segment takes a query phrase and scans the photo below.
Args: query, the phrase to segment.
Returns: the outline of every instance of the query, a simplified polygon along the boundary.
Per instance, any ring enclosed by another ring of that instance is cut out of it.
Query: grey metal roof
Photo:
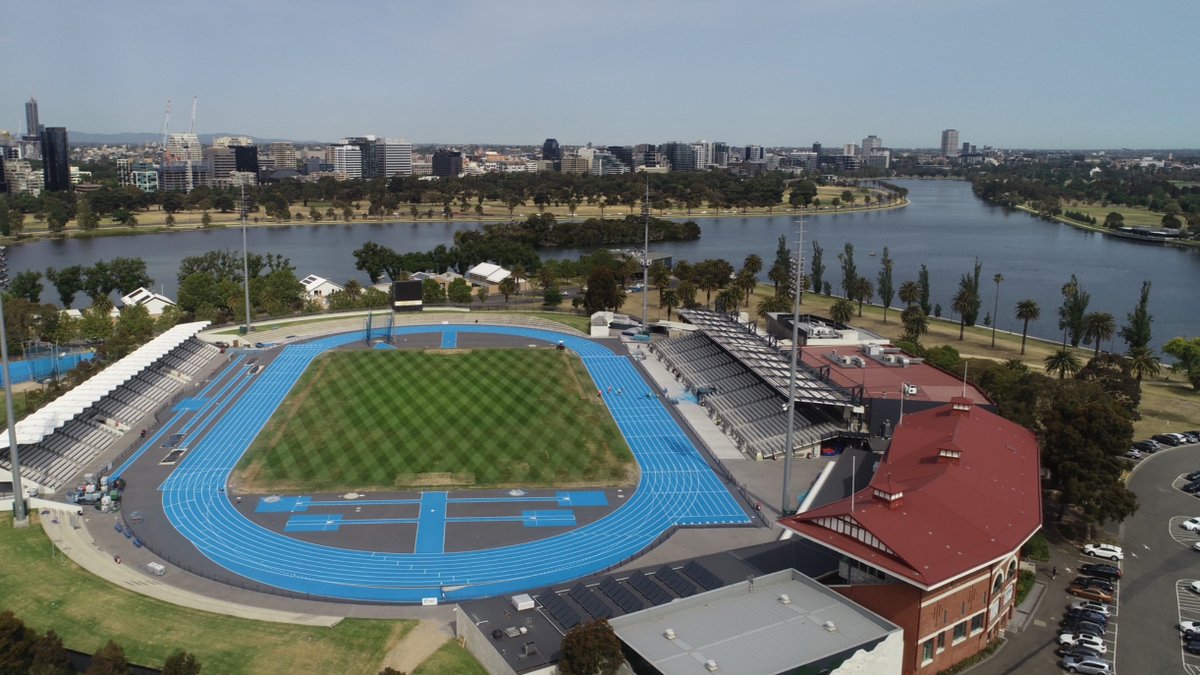
[[[775,673],[788,671],[840,653],[873,646],[902,628],[791,569],[783,571],[745,581],[609,620],[620,639],[664,675],[705,672],[705,661],[715,660],[720,672]],[[668,628],[674,632],[674,640],[665,636]],[[783,603],[780,597],[786,594],[791,602]]]
[[[726,314],[705,310],[680,310],[679,315],[696,326],[716,344],[778,391],[783,398],[787,400],[789,385],[790,362],[780,350],[746,326],[735,321]],[[795,400],[805,403],[821,405],[845,406],[851,403],[849,394],[842,389],[821,380],[802,369],[797,369]]]

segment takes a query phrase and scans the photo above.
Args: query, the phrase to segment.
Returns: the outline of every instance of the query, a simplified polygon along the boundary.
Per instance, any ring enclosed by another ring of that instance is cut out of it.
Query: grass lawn
[[[472,655],[463,648],[459,646],[457,640],[450,640],[445,644],[429,658],[414,670],[411,675],[487,675],[487,671],[478,663]]]
[[[25,529],[13,529],[11,515],[0,516],[0,549],[3,553],[3,571],[0,576],[0,609],[10,609],[27,624],[43,631],[53,628],[67,647],[87,652],[95,651],[110,638],[123,647],[130,662],[157,668],[172,653],[180,648],[196,654],[206,673],[241,674],[312,672],[374,674],[390,648],[417,624],[413,621],[376,621],[349,619],[332,629],[247,620],[192,610],[156,601],[108,583],[70,562],[50,561],[52,544],[38,524]]]
[[[631,481],[632,454],[604,405],[595,398],[593,386],[579,358],[570,353],[551,350],[496,349],[479,351],[419,352],[388,350],[330,352],[316,359],[255,441],[239,466],[242,484],[255,489],[321,491],[411,486],[616,485]]]
[[[1097,226],[1103,227],[1104,220],[1110,212],[1120,213],[1124,218],[1123,225],[1133,227],[1144,227],[1159,228],[1164,214],[1151,211],[1147,209],[1119,206],[1108,206],[1079,204],[1072,206],[1064,206],[1064,210],[1079,211],[1095,217],[1097,221]]]

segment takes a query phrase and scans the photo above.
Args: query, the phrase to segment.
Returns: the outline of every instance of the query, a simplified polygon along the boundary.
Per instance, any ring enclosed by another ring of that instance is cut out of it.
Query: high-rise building
[[[947,129],[942,131],[941,138],[941,155],[947,157],[957,156],[959,151],[959,132],[954,129]]]
[[[561,172],[565,174],[585,174],[590,172],[591,166],[591,161],[590,157],[583,157],[576,155],[568,155],[563,157],[560,161]]]
[[[231,173],[237,170],[235,156],[232,148],[228,146],[216,146],[204,149],[205,160],[211,170],[211,175],[219,184],[223,186]]]
[[[396,176],[412,176],[412,144],[404,138],[387,138],[376,145],[376,168],[380,177],[389,178]]]
[[[870,155],[873,150],[882,148],[882,140],[877,136],[872,134],[863,139],[861,145],[861,150],[863,155]]]
[[[0,153],[0,194],[7,194],[9,191],[9,187],[5,173],[5,165],[3,153]]]
[[[257,174],[259,169],[258,154],[258,147],[251,145],[231,146],[235,159],[235,171],[240,172]]]
[[[857,156],[859,153],[859,147],[857,144],[849,143],[843,145],[843,150],[842,154],[846,156]]]
[[[659,146],[659,150],[666,158],[670,166],[670,170],[674,172],[687,171],[693,171],[697,170],[696,153],[692,145],[687,143],[673,142],[668,142]]]
[[[816,154],[819,158],[821,156],[823,151],[822,147],[822,143],[818,142],[814,142],[812,145],[812,152]]]
[[[608,146],[607,150],[616,158],[627,167],[632,168],[634,165],[633,154],[633,150],[632,146]]]
[[[14,194],[28,194],[35,197],[39,195],[43,187],[43,176],[42,171],[32,169],[28,160],[21,159],[17,160],[9,160],[5,167],[5,173],[10,192]]]
[[[764,159],[765,155],[764,149],[760,146],[756,145],[748,145],[744,147],[743,157],[743,161],[746,162],[762,161]]]
[[[360,178],[367,179],[378,177],[378,169],[376,153],[376,147],[378,139],[373,135],[368,135],[360,137],[351,137],[342,140],[343,145],[352,145],[358,147],[361,165],[360,170]]]
[[[297,153],[294,145],[290,143],[271,143],[268,147],[268,155],[273,162],[276,169],[295,169],[297,164]]]
[[[40,135],[41,129],[39,118],[38,103],[36,97],[32,97],[25,103],[26,123],[26,136],[31,137],[36,137]]]
[[[558,141],[554,138],[547,138],[542,147],[542,159],[550,161],[562,161],[562,151]]]
[[[727,167],[729,163],[730,148],[728,144],[723,142],[714,142],[712,146],[712,162],[715,166],[722,167]]]
[[[213,147],[241,147],[254,145],[251,137],[247,136],[222,136],[213,138]]]
[[[132,165],[130,173],[132,182],[131,184],[147,194],[155,192],[159,189],[159,173],[151,163],[139,162]]]
[[[350,179],[362,179],[362,151],[358,145],[346,144],[330,146],[328,159],[334,168],[335,173],[341,174]]]
[[[44,186],[46,190],[51,191],[67,190],[71,188],[67,129],[63,127],[46,127],[40,136],[40,144],[42,149]]]
[[[200,163],[204,161],[203,149],[197,135],[193,133],[173,133],[168,136],[167,154],[170,161]]]
[[[463,172],[463,158],[461,152],[444,149],[439,149],[432,155],[432,175],[442,177],[457,176]]]

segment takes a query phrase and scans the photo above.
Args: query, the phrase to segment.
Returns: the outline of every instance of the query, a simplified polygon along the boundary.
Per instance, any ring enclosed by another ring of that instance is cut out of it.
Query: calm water
[[[910,207],[882,212],[825,215],[805,220],[805,256],[811,255],[811,241],[818,240],[824,248],[825,276],[839,293],[840,270],[836,257],[846,241],[854,244],[858,271],[874,281],[880,258],[868,254],[888,246],[895,261],[895,285],[916,277],[920,263],[929,267],[933,301],[947,309],[961,275],[970,272],[976,256],[983,262],[981,318],[991,310],[995,288],[992,278],[997,271],[1006,277],[1000,288],[1000,329],[1020,330],[1012,314],[1016,301],[1033,297],[1042,307],[1042,320],[1031,325],[1031,334],[1057,339],[1056,309],[1061,303],[1060,288],[1073,271],[1092,298],[1090,310],[1111,312],[1121,324],[1136,302],[1142,279],[1153,281],[1151,300],[1156,346],[1176,335],[1200,335],[1194,290],[1200,287],[1200,252],[1116,239],[988,206],[974,197],[968,183],[953,181],[899,181],[910,189]],[[419,251],[450,243],[455,230],[479,228],[479,223],[418,223],[298,226],[250,229],[248,238],[251,251],[279,253],[291,259],[299,275],[316,274],[339,281],[356,278],[365,283],[366,275],[355,270],[352,251],[371,240],[400,251]],[[173,297],[181,258],[220,248],[241,249],[240,229],[45,242],[9,247],[11,272],[83,264],[119,256],[144,257],[152,277]],[[663,244],[654,248],[690,262],[722,256],[737,265],[751,252],[762,256],[769,267],[779,234],[794,236],[796,225],[792,214],[772,217],[701,219],[702,237],[696,241]],[[553,257],[573,257],[584,251],[564,249],[542,252]],[[54,290],[47,284],[44,301],[56,301]]]

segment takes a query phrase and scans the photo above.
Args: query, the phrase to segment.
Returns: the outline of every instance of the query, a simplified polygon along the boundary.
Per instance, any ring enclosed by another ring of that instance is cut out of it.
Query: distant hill
[[[92,133],[73,130],[69,130],[69,141],[73,144],[141,145],[161,140],[161,133],[135,132],[107,133]],[[289,139],[251,137],[256,144],[275,142],[291,142],[299,144],[310,144],[327,143],[320,141],[293,141]],[[214,137],[242,135],[233,133],[217,132],[199,134],[200,142],[205,145],[211,145]]]

